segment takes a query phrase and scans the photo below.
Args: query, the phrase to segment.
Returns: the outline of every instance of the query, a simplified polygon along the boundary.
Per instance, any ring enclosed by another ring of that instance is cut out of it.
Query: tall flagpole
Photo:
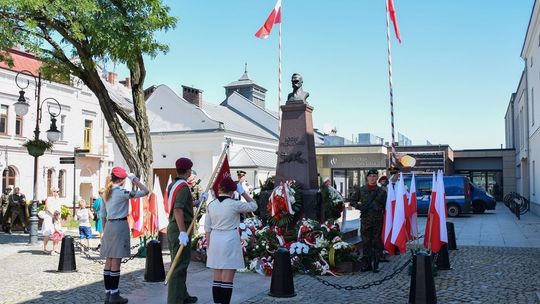
[[[282,90],[282,18],[283,6],[282,4],[280,9],[281,11],[281,19],[279,23],[278,44],[278,98],[278,138],[280,135],[281,124],[281,120]]]
[[[397,162],[396,162],[395,139],[394,111],[393,96],[393,91],[392,70],[391,47],[390,37],[389,16],[389,11],[388,2],[389,1],[385,0],[386,4],[386,20],[387,34],[388,56],[388,60],[389,82],[390,106],[391,122],[391,135],[392,139],[391,146],[392,150],[391,165],[392,167],[396,167]]]

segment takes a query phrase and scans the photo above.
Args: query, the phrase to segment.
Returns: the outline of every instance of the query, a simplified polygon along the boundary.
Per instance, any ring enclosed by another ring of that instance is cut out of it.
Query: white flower
[[[305,255],[306,254],[310,251],[309,250],[308,246],[304,246],[306,247],[303,247],[302,251]]]
[[[241,228],[239,229],[245,230],[246,229],[246,225],[244,223],[240,223],[239,227]]]

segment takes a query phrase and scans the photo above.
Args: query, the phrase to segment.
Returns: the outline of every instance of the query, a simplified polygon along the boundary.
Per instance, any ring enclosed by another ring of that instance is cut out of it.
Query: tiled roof
[[[5,62],[0,62],[0,68],[1,68],[18,72],[25,70],[29,71],[35,75],[39,74],[39,69],[43,63],[33,55],[19,50],[12,49],[8,51],[11,56],[14,66],[10,68]]]
[[[250,148],[242,148],[231,160],[230,165],[231,167],[242,168],[260,167],[269,168],[275,168],[277,163],[277,155],[275,152]]]

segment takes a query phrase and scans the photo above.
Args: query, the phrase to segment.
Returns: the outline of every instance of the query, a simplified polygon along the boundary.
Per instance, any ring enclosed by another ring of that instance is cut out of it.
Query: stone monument
[[[278,152],[278,160],[276,174],[276,181],[294,180],[302,187],[302,200],[304,216],[313,219],[322,220],[324,216],[320,196],[318,193],[319,188],[316,159],[312,116],[313,107],[306,102],[310,94],[302,89],[303,80],[300,74],[294,73],[291,79],[293,90],[288,96],[286,104],[280,107],[282,114],[280,136]]]

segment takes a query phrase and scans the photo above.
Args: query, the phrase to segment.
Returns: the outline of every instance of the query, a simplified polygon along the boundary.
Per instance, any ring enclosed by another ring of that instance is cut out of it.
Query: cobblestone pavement
[[[540,303],[538,296],[540,292],[540,249],[534,248],[474,247],[460,247],[458,251],[450,251],[451,271],[440,271],[435,281],[438,303]],[[297,296],[292,298],[272,298],[264,292],[242,303],[384,303],[408,303],[410,279],[405,269],[402,273],[378,286],[374,286],[366,290],[355,290],[351,291],[339,290],[326,286],[309,276],[303,275],[296,275],[294,279]],[[391,257],[391,262],[382,264],[382,270],[379,274],[367,273],[360,273],[338,277],[323,277],[334,284],[358,286],[384,277],[406,261],[407,256]]]

